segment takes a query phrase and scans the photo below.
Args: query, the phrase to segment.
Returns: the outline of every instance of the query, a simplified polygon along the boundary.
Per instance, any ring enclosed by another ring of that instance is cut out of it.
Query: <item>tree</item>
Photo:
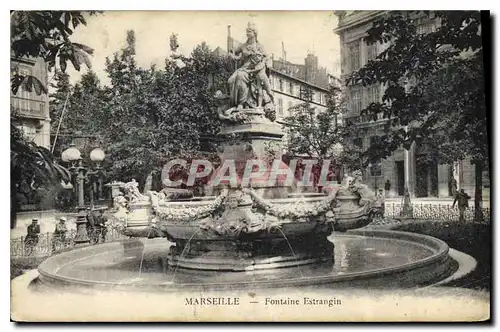
[[[106,107],[102,109],[104,121],[103,131],[110,157],[113,161],[113,173],[124,178],[134,178],[144,183],[146,178],[159,173],[163,165],[169,160],[177,158],[189,159],[204,155],[203,151],[214,152],[208,141],[218,132],[220,124],[216,111],[213,89],[229,77],[224,68],[224,61],[214,56],[206,44],[198,45],[188,58],[178,54],[173,58],[166,58],[164,71],[153,67],[147,69],[139,68],[135,61],[135,34],[129,30],[125,47],[111,59],[106,59],[106,70],[111,80],[111,85],[106,92],[109,97]],[[176,37],[171,37],[172,47],[178,45]]]
[[[51,95],[52,99],[51,116],[57,125],[52,127],[52,133],[57,135],[57,141],[53,142],[54,146],[54,153],[58,156],[77,135],[93,138],[95,144],[99,143],[104,144],[104,142],[99,142],[99,138],[104,130],[103,117],[103,111],[105,111],[107,98],[104,90],[96,73],[91,70],[81,76],[80,80],[76,83],[74,87],[67,87],[65,83],[57,81],[55,93]],[[87,151],[82,151],[85,156],[91,150]],[[63,115],[62,111],[65,105],[66,109]],[[89,150],[94,146],[88,146]]]
[[[11,170],[11,228],[15,228],[16,214],[20,209],[22,204],[33,203],[37,198],[37,188],[48,188],[51,190],[58,188],[61,180],[66,182],[71,180],[71,176],[67,170],[59,165],[54,160],[49,150],[34,143],[27,140],[24,136],[22,131],[14,125],[16,119],[11,117],[11,133],[10,154],[11,160],[10,164]],[[43,198],[52,199],[53,195],[46,193]]]
[[[48,65],[49,69],[55,67],[58,59],[60,69],[65,72],[68,60],[78,71],[82,63],[90,64],[87,55],[92,53],[92,49],[84,45],[70,42],[70,37],[73,31],[70,27],[70,22],[74,28],[86,22],[81,12],[53,11],[38,12],[34,11],[11,11],[11,61],[14,65],[19,58],[43,58]],[[15,112],[11,110],[11,227],[15,227],[16,214],[19,210],[22,200],[33,193],[35,187],[47,187],[53,189],[58,186],[61,180],[69,180],[67,171],[54,161],[50,152],[42,147],[38,147],[24,137],[22,130],[15,125],[20,119]],[[47,93],[47,88],[44,83],[34,76],[20,74],[16,65],[11,67],[11,90],[15,95],[20,87],[30,92],[34,90],[38,94]]]
[[[50,85],[55,92],[49,95],[49,107],[50,117],[52,120],[51,133],[51,137],[57,137],[57,141],[63,138],[60,134],[68,131],[66,122],[63,120],[69,107],[70,98],[73,91],[73,87],[70,83],[68,74],[59,70],[55,72],[53,81]],[[51,147],[53,145],[59,142],[55,141],[51,141]],[[59,155],[62,151],[58,151]]]
[[[366,87],[375,84],[383,84],[385,91],[381,103],[372,103],[361,113],[376,116],[380,113],[388,120],[384,133],[369,150],[370,159],[386,157],[400,146],[409,149],[412,143],[425,144],[432,150],[431,156],[442,164],[467,158],[475,165],[476,178],[475,203],[476,211],[480,211],[480,203],[482,199],[482,172],[484,165],[489,159],[484,80],[483,55],[481,29],[482,18],[480,12],[468,11],[413,12],[392,12],[375,21],[364,39],[367,44],[380,43],[387,47],[374,60],[370,61],[361,69],[353,73],[347,81],[348,85],[361,84]],[[422,33],[417,30],[420,18],[437,19],[440,23],[436,30]]]
[[[93,49],[83,44],[71,42],[70,37],[75,29],[80,25],[86,25],[86,20],[83,13],[79,11],[11,11],[11,53],[16,60],[25,57],[37,58],[42,57],[48,65],[49,70],[56,67],[58,61],[61,72],[66,72],[67,62],[71,62],[74,68],[79,71],[82,64],[91,67],[89,55],[93,54]],[[44,83],[34,76],[20,74],[15,66],[11,76],[11,90],[15,95],[20,86],[31,92],[34,88],[36,94],[47,93],[47,88]],[[97,11],[89,11],[88,15],[95,15]]]
[[[347,168],[352,169],[359,168],[359,163],[361,152],[357,146],[352,144],[348,138],[352,137],[355,127],[349,124],[340,123],[339,119],[345,112],[345,101],[341,89],[334,85],[330,85],[327,97],[327,108],[323,111],[319,111],[311,105],[309,101],[311,98],[311,91],[305,90],[303,97],[306,101],[289,109],[291,115],[285,118],[284,124],[288,139],[286,143],[287,150],[293,155],[307,155],[308,157],[318,159],[318,165],[327,160],[333,160],[338,166],[342,165]]]
[[[284,119],[284,124],[288,139],[287,145],[287,149],[291,154],[300,155],[306,155],[312,158],[317,158],[321,160],[330,159],[338,156],[338,145],[341,143],[342,127],[337,125],[338,116],[343,112],[341,100],[340,88],[332,87],[330,91],[329,106],[323,111],[319,111],[307,100],[310,100],[311,92],[305,92],[304,96],[305,102],[297,105],[289,109],[290,115]]]

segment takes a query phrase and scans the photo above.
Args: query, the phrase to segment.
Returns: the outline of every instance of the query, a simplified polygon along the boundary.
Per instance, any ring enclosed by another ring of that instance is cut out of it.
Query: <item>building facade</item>
[[[50,148],[50,126],[49,99],[48,95],[43,93],[38,96],[34,90],[30,91],[21,86],[15,95],[11,92],[11,110],[16,116],[16,121],[15,125],[22,130],[27,139],[32,141],[38,145],[46,148]],[[36,59],[32,59],[22,58],[24,59],[11,58],[11,71],[17,71],[23,75],[30,75],[36,77],[46,86],[48,82],[48,71],[44,60],[40,58]]]
[[[409,150],[400,148],[391,155],[376,165],[370,165],[366,171],[365,181],[374,188],[384,188],[384,184],[388,179],[391,183],[390,196],[402,196],[406,187],[412,197],[450,197],[452,193],[452,177],[456,180],[458,188],[462,188],[470,194],[474,193],[475,183],[474,165],[466,160],[450,165],[430,164],[424,161],[424,157],[429,151],[423,146],[414,143]],[[341,80],[345,83],[345,78],[352,72],[361,68],[370,60],[375,59],[378,54],[384,50],[384,45],[380,44],[367,45],[363,39],[374,20],[382,15],[388,15],[389,11],[337,11],[338,25],[335,31],[340,36],[341,54]],[[348,113],[343,117],[357,124],[363,133],[355,142],[364,149],[368,148],[375,137],[383,134],[387,120],[380,116],[375,120],[366,116],[361,116],[360,111],[373,102],[380,102],[384,92],[382,86],[376,85],[365,87],[361,85],[354,85],[346,88],[346,94],[348,98]],[[429,18],[415,18],[418,23],[417,32],[424,33],[435,31],[439,23],[433,16]],[[484,176],[485,180],[483,195],[485,200],[489,199],[489,177]]]
[[[283,121],[288,116],[290,116],[290,109],[295,106],[303,103],[308,102],[318,111],[326,110],[326,103],[328,91],[327,89],[314,85],[273,68],[270,68],[269,77],[274,94],[277,119],[278,122]]]

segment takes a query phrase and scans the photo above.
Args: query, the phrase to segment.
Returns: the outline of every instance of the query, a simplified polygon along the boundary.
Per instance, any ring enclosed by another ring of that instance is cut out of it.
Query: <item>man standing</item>
[[[54,237],[52,246],[54,251],[56,250],[56,242],[61,244],[64,245],[66,238],[67,230],[66,219],[65,217],[61,217],[59,221],[56,225],[56,227],[54,233]]]
[[[384,219],[385,211],[385,199],[384,194],[382,189],[379,189],[376,198],[376,202],[375,200],[374,206],[376,209],[375,219],[379,220],[383,220]]]
[[[27,235],[25,239],[25,244],[29,252],[28,251],[29,256],[33,251],[33,250],[36,246],[38,244],[40,232],[40,226],[38,223],[38,219],[34,218],[33,220],[32,218],[32,222],[27,228]]]
[[[91,240],[90,244],[96,244],[100,242],[105,240],[107,230],[105,225],[106,219],[103,214],[101,209],[90,209],[86,217],[87,219],[87,228],[88,234]]]
[[[458,207],[460,215],[459,216],[459,221],[461,222],[465,221],[464,214],[467,207],[468,209],[468,201],[471,197],[466,193],[465,194],[464,189],[460,189],[460,191],[456,193],[454,201],[452,205],[452,209],[458,201]]]
[[[389,197],[390,187],[391,189],[391,184],[389,180],[390,179],[387,179],[384,185],[385,193],[386,198],[388,195]]]

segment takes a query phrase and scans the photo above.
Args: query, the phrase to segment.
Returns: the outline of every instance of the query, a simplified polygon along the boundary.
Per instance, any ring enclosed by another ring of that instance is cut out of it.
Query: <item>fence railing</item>
[[[48,256],[63,251],[72,249],[75,245],[75,240],[76,230],[69,230],[64,237],[56,235],[53,233],[40,234],[37,239],[22,237],[15,239],[11,239],[11,257],[41,257]],[[94,229],[96,230],[89,231],[90,245],[94,245],[106,242],[111,242],[125,239],[129,237],[117,232],[115,229]]]
[[[38,257],[49,256],[55,253],[71,249],[75,246],[74,238],[76,234],[76,230],[70,230],[63,239],[52,233],[40,234],[37,241],[32,241],[23,237],[16,239],[11,239],[11,257]],[[404,218],[433,220],[450,221],[459,221],[460,213],[457,207],[453,208],[449,205],[421,204],[411,204],[409,208],[403,209],[403,204],[391,203],[385,203],[385,217],[396,219]],[[114,229],[95,229],[89,233],[90,241],[90,245],[127,239],[128,237],[120,233]],[[469,222],[477,222],[474,207],[470,207],[465,210],[464,217],[464,221]],[[491,220],[491,213],[489,208],[481,208],[482,218],[480,222],[489,224]]]
[[[409,208],[403,209],[403,204],[391,203],[385,203],[385,217],[397,219],[400,218],[423,219],[431,220],[454,221],[459,221],[460,215],[459,209],[448,204],[439,205],[433,204],[410,204]],[[471,222],[477,221],[475,216],[476,212],[474,207],[467,207],[464,213],[464,221]],[[489,225],[491,218],[491,212],[489,208],[481,208],[482,217],[479,222],[488,223]]]

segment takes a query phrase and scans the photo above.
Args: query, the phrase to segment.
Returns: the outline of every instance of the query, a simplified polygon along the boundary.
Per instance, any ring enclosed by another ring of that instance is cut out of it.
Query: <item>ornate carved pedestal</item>
[[[324,221],[320,215],[304,220],[295,219],[291,217],[277,217],[264,211],[257,211],[253,199],[244,191],[231,188],[225,201],[222,213],[198,222],[187,223],[163,223],[161,228],[175,244],[171,249],[168,260],[169,265],[188,269],[222,271],[248,271],[273,269],[297,266],[325,261],[333,261],[333,244],[326,238],[332,233],[332,224]],[[281,161],[281,140],[283,133],[280,125],[272,122],[264,116],[264,112],[258,109],[240,111],[249,116],[246,122],[238,124],[226,123],[221,132],[225,142],[220,154],[221,161],[234,160],[237,165],[245,165],[248,159],[261,159],[270,170],[269,162]],[[274,175],[268,171],[265,175],[251,182],[252,192],[264,199],[287,198],[291,188],[278,183],[268,183],[268,178]]]
[[[372,220],[370,213],[371,204],[362,207],[359,203],[361,197],[347,189],[341,189],[338,194],[336,200],[336,207],[333,209],[335,213],[336,219],[334,226],[335,231],[343,232],[349,230],[363,227],[369,224]]]
[[[288,224],[283,231],[289,234],[285,237],[279,230],[245,235],[231,239],[222,238],[209,240],[194,239],[190,241],[182,240],[176,240],[176,245],[171,247],[169,258],[169,265],[190,269],[221,271],[248,271],[273,269],[298,266],[326,261],[333,261],[334,257],[333,253],[334,245],[327,238],[332,229],[325,225],[301,234],[299,230],[301,225],[296,224]]]

